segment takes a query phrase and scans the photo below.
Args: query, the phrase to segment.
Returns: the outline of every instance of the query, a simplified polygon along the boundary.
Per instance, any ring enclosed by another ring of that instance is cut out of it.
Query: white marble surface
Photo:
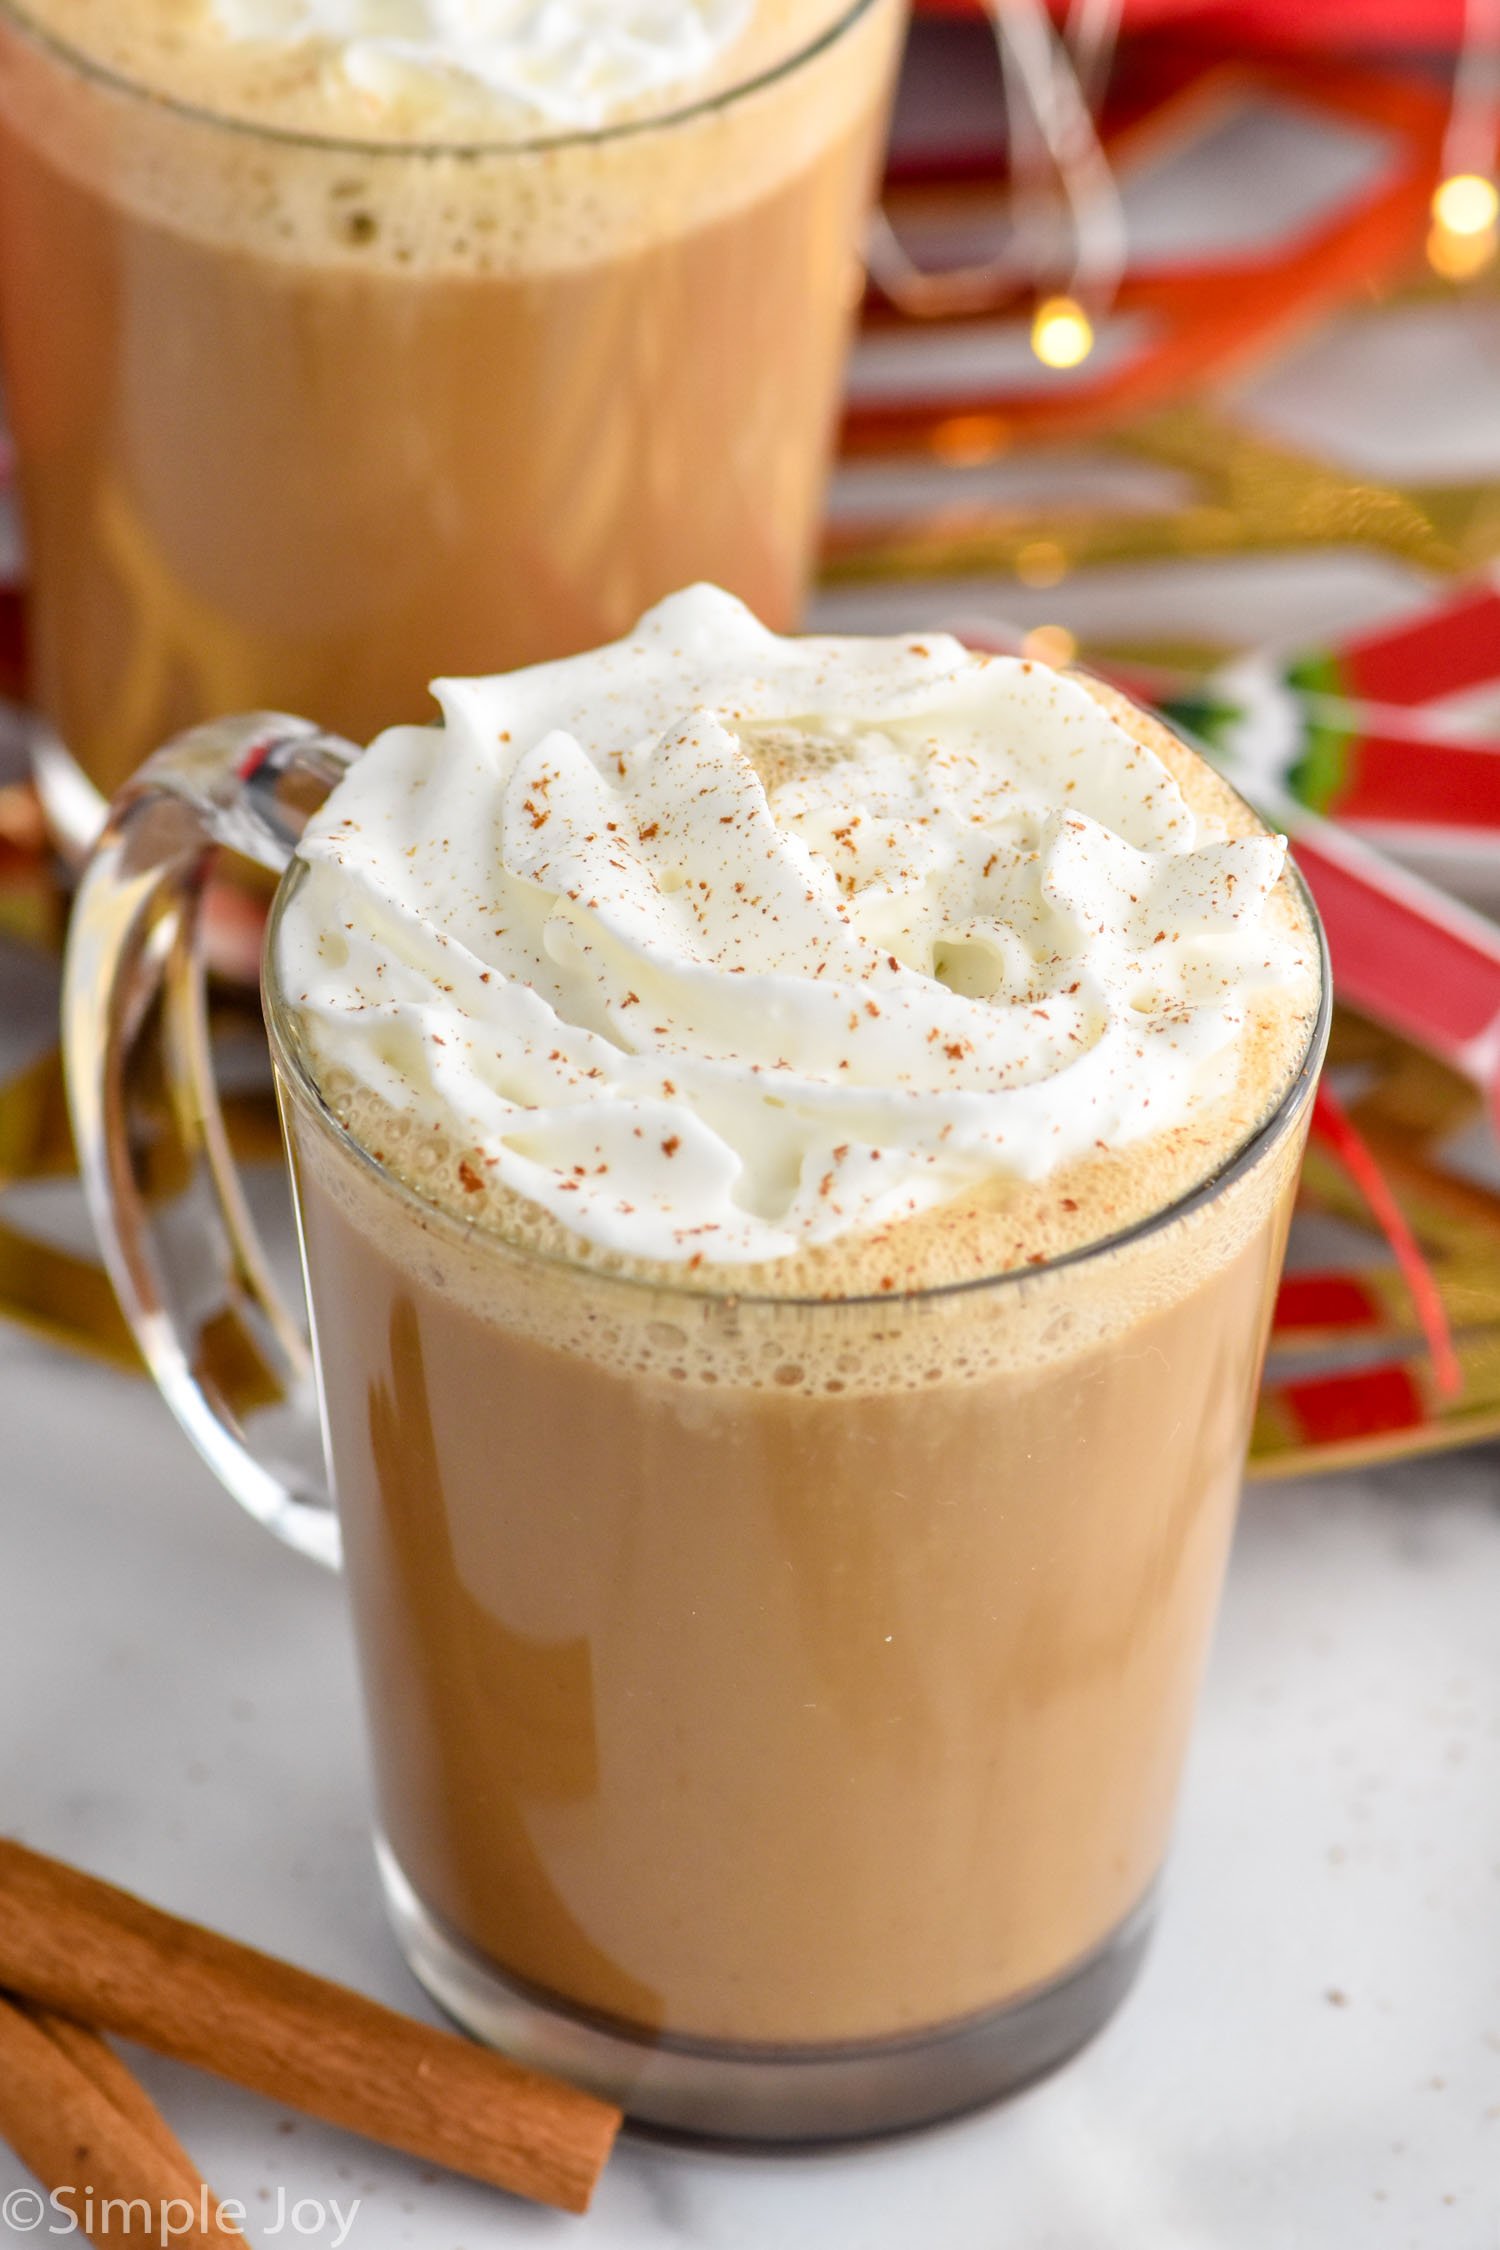
[[[1427,1465],[1249,1492],[1185,1799],[1164,1927],[1139,1989],[1111,2030],[1069,2071],[1006,2109],[865,2153],[789,2158],[694,2156],[623,2144],[586,2221],[534,2212],[145,2057],[142,2071],[219,2192],[247,2202],[254,2241],[295,2240],[281,2195],[357,2204],[351,2250],[455,2250],[576,2238],[604,2250],[1440,2250],[1497,2250],[1500,2208],[1500,1455],[1478,1452]],[[423,2006],[382,1925],[367,1846],[362,1742],[338,1584],[273,1545],[222,1498],[144,1383],[95,1370],[7,1330],[0,1333],[0,1426],[5,1434],[0,1602],[0,1797],[4,1827],[182,1910],[414,2011]],[[25,2178],[0,2150],[0,2198]],[[0,2242],[38,2239],[0,2221]]]

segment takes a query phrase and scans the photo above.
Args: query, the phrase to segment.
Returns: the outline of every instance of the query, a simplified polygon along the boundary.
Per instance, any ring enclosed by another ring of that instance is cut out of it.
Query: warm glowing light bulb
[[[1455,174],[1443,180],[1435,191],[1432,200],[1432,215],[1437,224],[1451,234],[1466,237],[1481,235],[1493,227],[1500,216],[1500,193],[1492,180],[1477,174]]]
[[[1031,328],[1031,347],[1037,359],[1050,368],[1067,369],[1080,365],[1089,355],[1095,343],[1094,331],[1088,316],[1076,301],[1067,297],[1055,297],[1044,300],[1038,307]]]
[[[1058,669],[1070,665],[1077,653],[1077,641],[1072,632],[1062,625],[1052,624],[1033,628],[1025,634],[1021,644],[1021,654],[1026,658]]]

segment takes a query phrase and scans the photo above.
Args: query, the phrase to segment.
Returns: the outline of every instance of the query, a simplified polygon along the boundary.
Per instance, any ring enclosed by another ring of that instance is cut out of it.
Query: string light
[[[1463,282],[1479,274],[1493,259],[1500,244],[1500,194],[1492,180],[1476,172],[1452,172],[1440,182],[1431,199],[1432,223],[1425,246],[1429,263],[1438,276],[1453,282]]]
[[[1432,215],[1436,225],[1448,233],[1462,237],[1480,236],[1493,229],[1500,214],[1500,194],[1493,181],[1475,173],[1459,173],[1444,179],[1432,195]]]
[[[1064,22],[1054,25],[1047,0],[979,0],[995,37],[1003,85],[1011,166],[1000,242],[976,262],[925,270],[914,261],[882,207],[873,213],[865,250],[869,276],[892,304],[910,317],[921,319],[991,311],[1042,285],[1075,289],[1097,308],[1113,301],[1126,265],[1126,231],[1119,191],[1101,140],[1097,115],[1110,75],[1124,0],[1067,0]],[[1069,299],[1058,299],[1072,317],[1057,359],[1038,352],[1048,366],[1076,366],[1092,347],[1092,327]]]
[[[1093,326],[1081,305],[1071,298],[1059,296],[1046,299],[1037,308],[1031,328],[1031,347],[1037,359],[1046,367],[1062,370],[1079,366],[1093,350],[1095,339]]]

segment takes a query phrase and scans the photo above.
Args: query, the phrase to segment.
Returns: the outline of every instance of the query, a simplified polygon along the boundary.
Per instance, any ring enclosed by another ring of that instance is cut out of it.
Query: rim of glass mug
[[[223,112],[150,85],[88,54],[67,38],[39,23],[20,0],[0,0],[0,24],[8,24],[76,75],[115,93],[196,124],[241,134],[252,140],[361,159],[494,160],[639,139],[653,133],[667,132],[734,107],[777,85],[837,46],[859,22],[887,4],[887,0],[853,0],[810,40],[748,77],[672,109],[611,121],[597,128],[570,127],[551,134],[469,140],[406,140],[313,132]]]
[[[1305,1048],[1275,1103],[1210,1173],[1172,1202],[1109,1235],[1092,1240],[1038,1263],[903,1292],[811,1296],[738,1290],[720,1285],[697,1286],[656,1272],[635,1274],[533,1248],[478,1220],[467,1221],[390,1170],[345,1125],[325,1097],[296,1035],[293,1007],[276,985],[276,942],[280,919],[308,863],[294,857],[279,885],[268,920],[263,953],[262,1002],[272,1056],[283,1085],[369,1176],[416,1214],[427,1229],[472,1247],[477,1241],[522,1264],[547,1271],[587,1277],[592,1286],[652,1294],[698,1306],[732,1303],[737,1307],[801,1309],[904,1307],[957,1299],[1010,1285],[1036,1285],[1048,1276],[1121,1251],[1191,1216],[1245,1176],[1296,1122],[1322,1068],[1331,1025],[1332,985],[1326,933],[1306,881],[1290,856],[1286,869],[1314,936],[1320,990]]]

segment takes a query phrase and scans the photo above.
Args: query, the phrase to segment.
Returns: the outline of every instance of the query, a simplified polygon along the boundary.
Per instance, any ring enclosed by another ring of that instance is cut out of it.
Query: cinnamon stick
[[[586,2093],[393,2012],[359,1994],[161,1911],[106,1883],[16,1843],[0,1838],[0,1985],[64,2015],[108,2030],[403,2152],[564,2210],[585,2211],[621,2121],[618,2110]]]
[[[70,2231],[70,2220],[102,2250],[119,2250],[128,2240],[155,2247],[167,2228],[175,2250],[244,2250],[244,2238],[228,2221],[144,2093],[132,2078],[131,2114],[120,2108],[100,2080],[111,2081],[110,2064],[129,2078],[124,2066],[97,2040],[86,2070],[75,2057],[76,2042],[52,2036],[52,2026],[0,1995],[0,2133],[54,2201],[46,2222],[51,2233]],[[150,2111],[156,2125],[147,2130],[140,2104]]]
[[[93,2085],[192,2185],[201,2200],[206,2185],[188,2153],[130,2068],[96,2031],[31,2002],[14,2002],[29,2015]],[[221,2231],[237,2236],[240,2230],[219,2213],[217,2221]],[[217,2211],[217,2199],[207,2190],[212,2207]]]

